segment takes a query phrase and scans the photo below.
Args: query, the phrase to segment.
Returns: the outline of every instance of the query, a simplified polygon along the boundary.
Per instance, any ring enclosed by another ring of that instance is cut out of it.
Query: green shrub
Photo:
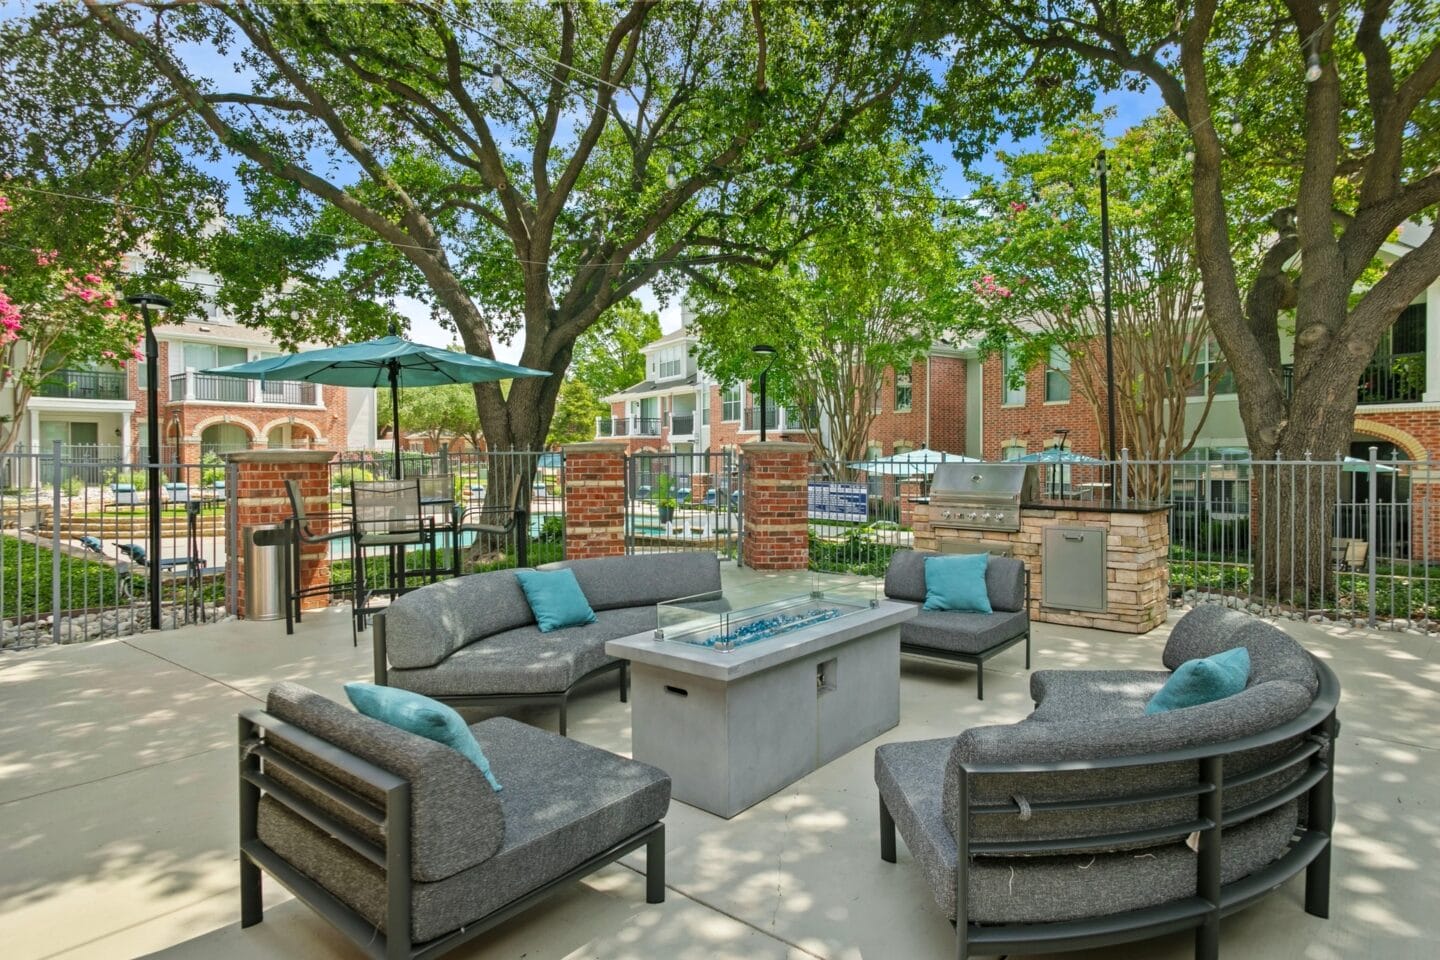
[[[879,542],[862,534],[852,534],[840,540],[826,540],[811,536],[809,543],[809,569],[821,572],[851,573],[872,576],[883,576],[897,547],[892,544]]]
[[[147,490],[148,480],[148,472],[143,469],[133,469],[127,468],[111,468],[106,470],[103,475],[103,482],[106,486],[113,484],[129,484],[137,491]]]
[[[354,482],[367,482],[375,479],[374,473],[363,467],[352,465],[346,465],[332,472],[331,477],[331,488],[347,488]]]
[[[72,475],[63,481],[61,487],[64,494],[69,497],[74,497],[82,493],[85,488],[85,484],[82,478],[76,475]]]
[[[202,455],[201,460],[201,480],[204,485],[210,486],[217,482],[224,480],[226,472],[224,458],[212,450]]]

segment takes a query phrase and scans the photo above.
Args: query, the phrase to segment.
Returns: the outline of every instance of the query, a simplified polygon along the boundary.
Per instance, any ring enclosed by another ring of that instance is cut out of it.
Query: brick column
[[[898,486],[900,524],[904,527],[914,527],[916,510],[917,504],[913,501],[922,495],[923,487],[923,480],[908,478],[899,481]]]
[[[741,563],[755,570],[780,570],[807,569],[809,560],[808,543],[808,495],[810,445],[800,442],[769,441],[747,443],[742,446],[742,505],[744,520]]]
[[[625,555],[626,443],[622,441],[594,441],[564,445],[565,549],[567,559]]]
[[[1411,556],[1415,560],[1429,562],[1440,558],[1440,474],[1427,467],[1413,467],[1411,474],[1411,496],[1410,519]]]
[[[227,536],[227,559],[234,572],[235,612],[242,618],[247,617],[244,593],[244,556],[238,540],[245,527],[280,523],[292,516],[292,509],[285,491],[284,480],[298,479],[307,514],[324,518],[329,506],[329,464],[336,454],[330,450],[265,449],[234,452],[226,455],[227,461],[234,465],[235,483],[227,488],[228,507],[234,536]],[[329,583],[328,543],[301,545],[299,582],[302,589]],[[323,608],[328,602],[323,593],[304,598],[303,609]],[[309,525],[317,532],[323,532],[325,521],[317,518]]]

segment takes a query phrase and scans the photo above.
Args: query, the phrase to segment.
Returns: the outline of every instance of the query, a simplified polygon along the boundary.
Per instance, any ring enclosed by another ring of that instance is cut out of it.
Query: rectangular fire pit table
[[[605,647],[610,656],[631,660],[632,747],[634,758],[661,768],[671,775],[673,797],[727,819],[899,723],[899,625],[916,614],[912,605],[813,594],[732,610],[726,600],[689,598],[657,607],[658,630],[611,641]]]

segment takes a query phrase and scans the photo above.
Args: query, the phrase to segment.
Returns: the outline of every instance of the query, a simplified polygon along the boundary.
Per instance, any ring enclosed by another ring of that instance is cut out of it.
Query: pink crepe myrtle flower
[[[137,361],[141,361],[145,359],[144,353],[140,344],[138,342],[131,346],[131,356]]]
[[[86,273],[83,278],[85,282],[94,285],[98,285],[104,281],[99,275],[92,273]]]
[[[76,295],[82,300],[87,303],[93,302],[101,296],[99,291],[89,288],[82,288],[77,291]]]
[[[101,355],[103,359],[114,361],[117,357],[115,352],[111,350],[104,350]]]
[[[6,213],[13,209],[12,205],[8,198],[4,195],[0,193],[0,214]]]
[[[117,305],[117,301],[112,297],[106,297],[103,302],[103,307],[114,309]]]
[[[1028,209],[1028,204],[1022,201],[1012,201],[1010,204],[1010,208],[1013,213],[1021,213]]]

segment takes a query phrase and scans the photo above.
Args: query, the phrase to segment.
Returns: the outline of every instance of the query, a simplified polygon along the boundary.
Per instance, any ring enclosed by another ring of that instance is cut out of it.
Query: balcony
[[[695,428],[695,417],[692,411],[691,413],[672,414],[670,418],[670,428],[669,432],[672,437],[679,436],[693,436]]]
[[[748,407],[743,410],[741,431],[757,432],[760,428],[759,407]],[[785,419],[780,408],[776,407],[771,407],[766,410],[765,427],[766,431],[783,431]]]
[[[38,387],[37,395],[43,397],[75,399],[110,400],[126,400],[126,376],[123,372],[83,370],[63,368],[55,371]]]
[[[657,417],[598,417],[596,421],[596,434],[597,438],[616,437],[660,437],[661,431],[662,419]]]
[[[270,381],[264,382],[204,374],[191,371],[170,376],[169,402],[197,402],[278,406],[318,406],[322,402],[318,384],[296,381]]]
[[[1422,352],[1377,357],[1363,370],[1357,385],[1357,404],[1366,405],[1421,402],[1426,386],[1425,356]],[[1293,364],[1282,366],[1283,386],[1287,400],[1293,393]]]

